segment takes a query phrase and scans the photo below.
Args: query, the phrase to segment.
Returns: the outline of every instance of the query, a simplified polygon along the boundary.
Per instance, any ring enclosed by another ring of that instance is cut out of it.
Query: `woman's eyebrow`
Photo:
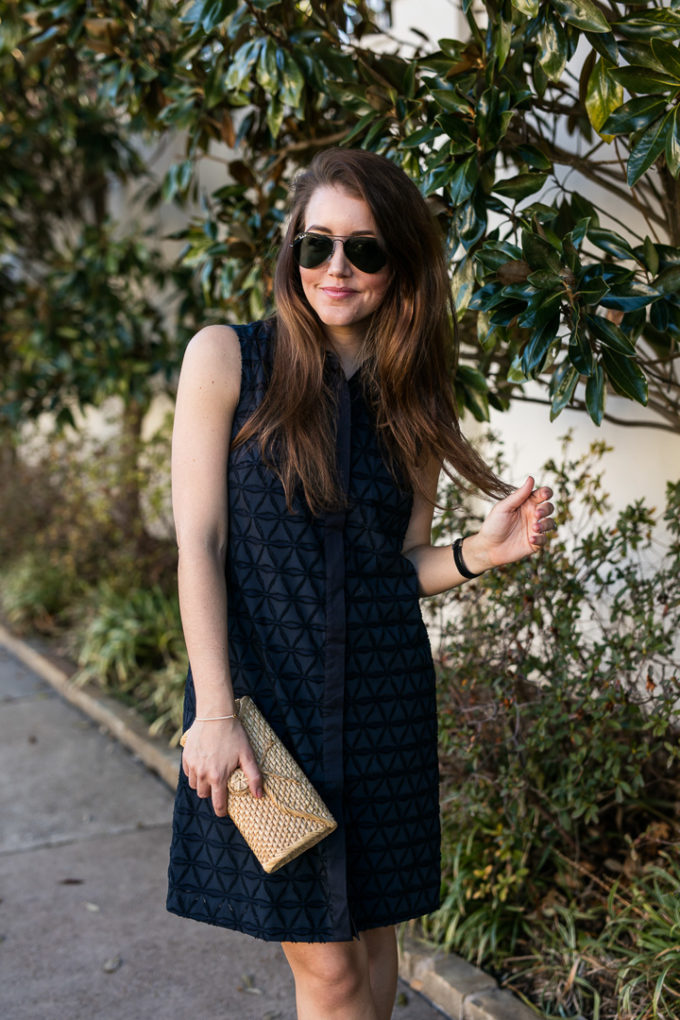
[[[304,232],[312,232],[325,233],[334,236],[345,236],[349,237],[356,236],[368,236],[375,237],[376,233],[372,229],[356,230],[347,235],[333,235],[329,228],[322,225],[313,224],[306,227]]]

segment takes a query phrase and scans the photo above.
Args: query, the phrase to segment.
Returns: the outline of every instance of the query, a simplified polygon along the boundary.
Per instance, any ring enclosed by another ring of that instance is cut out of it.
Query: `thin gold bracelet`
[[[197,722],[216,721],[225,720],[238,718],[238,714],[233,714],[217,717],[213,717],[195,718],[193,722]]]

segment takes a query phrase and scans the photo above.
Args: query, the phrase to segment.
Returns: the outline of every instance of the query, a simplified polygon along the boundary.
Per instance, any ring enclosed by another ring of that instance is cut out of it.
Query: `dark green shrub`
[[[169,592],[175,587],[176,548],[171,536],[168,506],[169,478],[169,429],[167,424],[140,448],[138,460],[121,459],[118,436],[104,440],[91,440],[79,435],[47,437],[34,443],[27,462],[15,458],[13,470],[4,476],[0,485],[0,511],[4,514],[0,544],[2,571],[0,595],[4,612],[17,624],[45,626],[46,609],[53,626],[82,593],[106,579],[121,590],[158,583]]]
[[[75,679],[78,683],[93,682],[135,707],[150,722],[152,733],[164,733],[176,741],[180,736],[182,699],[187,664],[176,594],[168,595],[157,586],[120,591],[105,581],[91,593],[89,607],[71,637],[80,669]]]
[[[441,943],[502,972],[509,957],[540,952],[541,926],[557,923],[562,909],[588,939],[599,937],[607,923],[607,894],[616,878],[620,892],[666,849],[677,859],[679,843],[680,751],[677,740],[680,693],[678,638],[680,619],[680,484],[670,485],[664,521],[640,499],[623,510],[612,523],[598,469],[606,447],[597,443],[585,457],[571,457],[566,443],[562,463],[549,463],[540,477],[555,489],[559,532],[540,557],[496,571],[435,601],[430,609],[444,621],[440,657],[440,727],[444,840],[444,901],[441,910],[425,922],[426,932]],[[438,523],[440,539],[474,528],[477,518],[456,491],[447,495],[447,505],[464,506],[458,513],[445,512]],[[607,968],[589,980],[590,992],[578,991],[575,1016],[611,989]],[[564,1008],[555,979],[536,1000],[544,1008]]]
[[[10,625],[18,632],[34,630],[50,634],[57,628],[62,617],[73,603],[81,596],[83,591],[73,576],[65,573],[57,564],[52,563],[33,549],[13,558],[3,571],[0,580],[0,607]]]

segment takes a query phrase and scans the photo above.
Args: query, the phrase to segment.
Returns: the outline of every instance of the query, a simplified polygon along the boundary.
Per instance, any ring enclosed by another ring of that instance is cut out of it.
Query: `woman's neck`
[[[358,369],[363,359],[362,354],[362,350],[363,344],[361,339],[354,337],[341,338],[333,337],[329,339],[330,349],[334,352],[339,361],[346,378],[350,378]]]

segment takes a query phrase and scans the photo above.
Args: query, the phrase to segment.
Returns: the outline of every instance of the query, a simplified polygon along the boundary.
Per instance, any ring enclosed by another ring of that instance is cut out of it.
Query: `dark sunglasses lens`
[[[375,273],[384,267],[387,261],[386,255],[375,240],[370,238],[351,238],[344,242],[345,253],[350,262],[361,271],[367,273]]]
[[[297,241],[294,247],[299,265],[305,268],[316,268],[331,256],[333,251],[333,243],[332,239],[324,236],[308,234]]]
[[[356,268],[365,273],[376,273],[386,265],[387,256],[374,238],[348,238],[344,243],[344,251],[347,258]],[[293,245],[294,250],[298,263],[301,267],[310,269],[319,267],[332,256],[334,249],[334,239],[323,235],[307,234],[298,238]]]

